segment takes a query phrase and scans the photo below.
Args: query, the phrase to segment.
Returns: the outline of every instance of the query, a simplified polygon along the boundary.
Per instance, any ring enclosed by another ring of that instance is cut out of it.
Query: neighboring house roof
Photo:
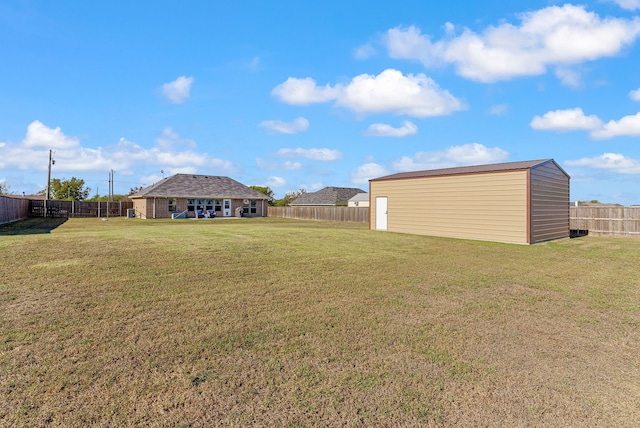
[[[47,196],[43,195],[26,195],[6,194],[2,194],[4,195],[0,195],[1,196],[16,199],[41,200],[45,200]]]
[[[197,175],[189,174],[177,174],[166,178],[128,197],[132,199],[140,198],[157,197],[194,198],[234,199],[269,199],[269,197],[228,177],[220,176]]]
[[[323,205],[328,206],[343,205],[347,205],[349,199],[355,195],[361,193],[365,193],[364,191],[358,188],[330,187],[326,187],[316,192],[303,194],[294,200],[290,205],[293,206],[300,206],[304,205],[309,206],[318,206]]]
[[[482,165],[469,166],[461,167],[427,170],[399,173],[368,180],[371,181],[379,181],[401,179],[451,175],[496,172],[527,169],[535,167],[551,162],[568,177],[570,176],[552,159],[547,159],[543,160],[537,160],[505,163]]]
[[[349,202],[360,202],[364,201],[368,202],[369,200],[369,193],[365,193],[367,192],[363,193],[359,193],[355,195],[349,199]]]

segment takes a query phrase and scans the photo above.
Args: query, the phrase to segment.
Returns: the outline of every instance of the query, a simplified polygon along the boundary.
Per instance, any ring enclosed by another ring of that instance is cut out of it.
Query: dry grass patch
[[[373,232],[364,225],[265,219],[222,221],[164,221],[73,219],[46,233],[0,235],[0,426],[122,426],[141,425],[164,426],[306,426],[329,425],[360,426],[635,426],[640,425],[640,309],[639,240],[599,238],[557,241],[530,247]]]

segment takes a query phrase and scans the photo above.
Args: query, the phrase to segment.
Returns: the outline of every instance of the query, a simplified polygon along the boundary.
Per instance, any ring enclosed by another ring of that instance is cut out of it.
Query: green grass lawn
[[[640,240],[590,237],[523,246],[368,231],[367,225],[274,219],[190,220],[147,220],[112,218],[105,222],[98,219],[70,219],[54,228],[29,220],[0,228],[0,426],[618,426],[640,426]]]

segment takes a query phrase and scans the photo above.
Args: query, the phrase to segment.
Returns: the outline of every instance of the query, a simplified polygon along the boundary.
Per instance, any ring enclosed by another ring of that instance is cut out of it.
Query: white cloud
[[[257,71],[260,65],[261,61],[259,57],[257,56],[256,56],[249,62],[249,66],[248,66],[250,71],[255,72]]]
[[[283,187],[287,185],[287,181],[284,178],[275,176],[272,176],[268,177],[265,183],[266,186],[271,187]]]
[[[166,172],[170,175],[181,174],[193,174],[197,173],[197,169],[193,167],[175,167],[173,168],[169,168],[168,171],[164,171]]]
[[[354,58],[361,60],[367,59],[375,55],[376,51],[374,47],[370,44],[365,44],[355,49],[354,54]]]
[[[337,105],[346,107],[363,114],[391,112],[395,114],[404,114],[415,117],[425,117],[446,115],[465,108],[464,104],[446,91],[441,89],[432,79],[423,74],[405,76],[398,70],[388,69],[376,76],[365,74],[357,76],[345,87],[339,99],[335,100]]]
[[[80,146],[80,141],[74,137],[68,137],[62,132],[60,127],[52,128],[48,127],[38,120],[35,120],[28,126],[26,135],[23,141],[24,147],[31,148],[64,149],[74,148]]]
[[[630,91],[629,94],[630,99],[634,100],[635,101],[640,101],[640,88],[638,88],[638,89]]]
[[[549,111],[542,116],[535,116],[529,124],[534,130],[539,130],[565,132],[579,130],[593,131],[602,127],[602,121],[595,115],[586,116],[581,108]]]
[[[335,88],[330,85],[326,85],[323,87],[318,87],[312,78],[306,78],[300,79],[290,77],[283,83],[276,86],[271,93],[285,103],[295,105],[306,105],[316,103],[329,101],[335,99],[340,91],[339,87]]]
[[[301,183],[298,188],[288,190],[291,191],[297,191],[301,189],[303,189],[307,192],[314,192],[323,188],[327,186],[322,182],[314,182],[312,183]]]
[[[490,148],[478,143],[472,143],[463,145],[449,147],[444,153],[444,158],[463,165],[482,164],[492,163],[506,160],[509,156],[508,152],[498,147]]]
[[[268,159],[261,158],[257,158],[256,163],[259,168],[265,170],[298,170],[302,168],[302,163],[298,162],[291,161],[281,162],[276,162],[272,160]]]
[[[455,30],[455,26],[454,24],[450,22],[446,22],[443,27],[447,35],[453,35],[453,34]]]
[[[279,120],[269,120],[260,122],[259,126],[267,129],[272,132],[284,134],[295,134],[309,130],[309,122],[305,117],[301,117],[296,119],[291,122],[286,122]]]
[[[613,2],[619,5],[621,8],[629,10],[635,10],[640,9],[640,0],[610,0]]]
[[[504,104],[500,104],[498,105],[492,105],[489,109],[489,114],[497,116],[502,116],[507,114],[509,110],[509,109],[508,105]]]
[[[383,40],[390,57],[417,60],[427,67],[440,63],[449,63],[454,65],[458,74],[466,78],[482,82],[493,82],[518,77],[545,74],[548,67],[559,67],[558,75],[566,83],[575,84],[577,75],[566,70],[570,66],[618,54],[627,46],[633,43],[640,34],[640,18],[636,17],[632,19],[602,18],[580,6],[566,4],[562,6],[552,6],[519,15],[519,25],[504,22],[499,25],[486,27],[480,34],[466,28],[457,36],[448,35],[443,39],[432,43],[430,36],[421,34],[420,30],[413,26],[407,28],[399,27],[388,30]]]
[[[581,75],[576,71],[564,67],[560,67],[555,70],[555,74],[562,84],[566,86],[576,88],[581,86]]]
[[[326,187],[324,183],[322,182],[316,182],[308,184],[302,186],[302,188],[303,188],[309,191],[316,191]]]
[[[590,136],[595,139],[608,139],[620,136],[640,136],[640,113],[633,115],[624,116],[619,120],[611,120],[605,123],[595,115],[585,115],[581,108],[574,108],[574,109],[550,111],[541,116],[535,116],[529,125],[535,130],[565,132],[571,131],[582,130],[589,131]]]
[[[300,157],[322,161],[332,161],[342,159],[343,156],[341,152],[337,150],[325,148],[313,148],[309,149],[297,148],[294,149],[290,148],[282,148],[276,154],[276,156],[283,157]]]
[[[183,146],[191,148],[195,148],[197,144],[193,140],[180,137],[171,127],[166,127],[162,132],[160,136],[155,140],[157,147],[168,150],[176,149],[174,148],[178,147]]]
[[[356,168],[351,174],[351,183],[355,185],[367,184],[370,179],[377,178],[382,176],[389,175],[388,170],[383,166],[376,163],[367,163]]]
[[[143,185],[147,186],[158,182],[164,178],[172,175],[179,174],[197,174],[197,168],[193,167],[187,167],[167,168],[163,168],[164,173],[158,174],[154,174],[144,175],[139,178],[140,183],[146,183]]]
[[[430,153],[422,152],[418,152],[413,157],[409,156],[404,156],[392,162],[392,165],[395,170],[403,172],[408,171],[413,171],[444,168],[457,166],[452,162],[448,162],[431,158]]]
[[[625,116],[619,120],[612,120],[608,122],[600,129],[596,130],[591,133],[591,136],[596,139],[607,139],[619,136],[640,136],[640,113],[636,113],[638,114]]]
[[[630,158],[618,153],[604,153],[603,155],[592,158],[583,158],[576,160],[568,160],[564,162],[567,166],[580,166],[611,171],[626,174],[640,174],[640,160]]]
[[[399,70],[387,69],[376,76],[367,74],[362,74],[355,77],[346,85],[338,84],[334,86],[328,85],[319,88],[313,79],[309,78],[302,79],[290,78],[285,82],[277,86],[271,93],[287,104],[304,105],[320,102],[334,101],[336,106],[348,108],[360,114],[392,113],[399,115],[403,114],[415,117],[423,117],[447,115],[466,108],[466,104],[453,96],[447,91],[442,89],[430,78],[423,74],[410,74],[405,76]]]
[[[445,51],[443,50],[446,46],[442,42],[434,44],[430,41],[430,36],[422,34],[420,29],[414,26],[407,27],[397,27],[389,30],[383,37],[383,42],[386,46],[390,57],[397,59],[406,59],[417,60],[427,67],[444,61]],[[452,23],[448,23],[447,32],[451,33],[453,29]]]
[[[404,137],[417,134],[418,128],[416,125],[409,121],[403,121],[402,126],[398,128],[395,128],[387,124],[377,123],[370,125],[368,129],[363,134],[370,136],[395,137]]]
[[[174,104],[179,104],[183,103],[188,99],[190,95],[190,91],[194,78],[192,77],[180,76],[175,80],[171,82],[162,85],[162,94],[167,98]]]
[[[180,138],[168,128],[165,129],[156,146],[151,148],[145,148],[124,138],[107,147],[90,148],[82,146],[77,138],[66,136],[60,128],[49,128],[36,120],[28,126],[25,139],[19,144],[6,143],[0,161],[0,168],[9,165],[18,169],[39,171],[48,169],[49,146],[54,149],[55,170],[57,174],[80,171],[90,172],[115,170],[124,175],[129,174],[140,165],[154,165],[167,171],[183,168],[194,170],[199,167],[204,167],[225,173],[231,173],[236,169],[231,162],[186,150],[178,150],[167,143],[167,138]]]
[[[466,165],[487,164],[504,161],[508,159],[509,153],[498,147],[490,148],[478,143],[472,143],[463,145],[450,147],[444,151],[422,152],[418,152],[412,157],[405,156],[393,162],[394,169],[401,171],[409,171],[444,168]]]

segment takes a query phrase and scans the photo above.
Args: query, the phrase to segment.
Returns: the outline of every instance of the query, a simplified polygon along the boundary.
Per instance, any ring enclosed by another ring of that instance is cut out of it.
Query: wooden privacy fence
[[[589,235],[600,236],[640,237],[640,206],[578,206],[570,205],[570,229],[581,230],[588,230]],[[268,217],[275,217],[308,220],[317,220],[347,222],[369,222],[369,207],[268,207]]]
[[[640,206],[570,206],[570,228],[578,230],[587,230],[589,235],[600,236],[614,236],[635,237],[640,238]]]
[[[350,207],[338,206],[316,207],[309,206],[307,207],[270,207],[268,209],[268,217],[288,218],[306,220],[317,220],[343,222],[358,222],[369,223],[369,207]]]
[[[25,199],[2,196],[0,194],[0,224],[12,222],[29,217],[29,200]]]
[[[133,202],[96,202],[51,200],[47,201],[39,200],[31,200],[29,206],[30,217],[44,217],[46,212],[46,217],[66,217],[70,218],[85,217],[111,217],[126,216],[128,209],[133,209]]]

